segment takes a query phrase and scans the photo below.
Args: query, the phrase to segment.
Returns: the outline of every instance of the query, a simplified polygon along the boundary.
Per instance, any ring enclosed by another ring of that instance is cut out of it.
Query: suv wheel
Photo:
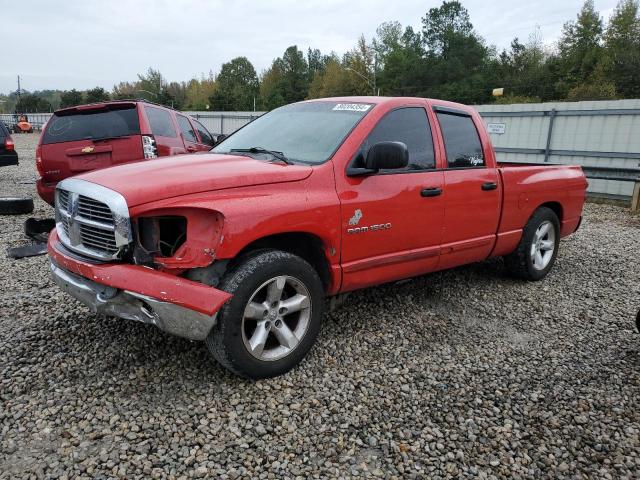
[[[304,259],[289,253],[273,250],[261,250],[245,258],[223,278],[219,288],[232,294],[232,298],[220,311],[216,324],[207,338],[207,346],[215,358],[226,368],[239,375],[254,379],[271,377],[283,374],[298,364],[310,350],[320,330],[324,295],[322,283],[316,271]]]

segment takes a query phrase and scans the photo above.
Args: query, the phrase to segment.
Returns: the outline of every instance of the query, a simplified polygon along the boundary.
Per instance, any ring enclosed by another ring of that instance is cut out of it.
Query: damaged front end
[[[135,264],[151,266],[160,270],[179,274],[189,269],[206,267],[214,261],[216,249],[222,237],[223,217],[217,212],[201,209],[178,208],[146,212],[133,220],[135,236],[130,260]]]
[[[215,250],[222,237],[223,217],[217,212],[199,208],[168,208],[129,212],[123,197],[115,192],[82,180],[70,179],[59,183],[56,199],[56,228],[49,237],[48,248],[53,279],[64,290],[82,302],[95,312],[156,325],[164,331],[193,340],[204,340],[215,323],[217,312],[231,296],[227,293],[213,288],[214,282],[202,282],[208,278],[187,278],[193,272],[210,268],[215,258]],[[126,230],[126,239],[120,233]]]

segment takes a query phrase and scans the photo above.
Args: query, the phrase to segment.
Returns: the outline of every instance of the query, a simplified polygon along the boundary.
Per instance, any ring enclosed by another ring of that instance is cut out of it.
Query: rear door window
[[[156,136],[173,137],[177,137],[177,134],[175,130],[171,115],[168,111],[158,108],[149,106],[145,106],[145,111],[151,128],[152,134]]]
[[[438,112],[437,117],[441,128],[445,146],[447,162],[449,168],[460,168],[483,167],[485,163],[482,147],[478,133],[471,117],[442,112]]]
[[[194,119],[192,121],[196,128],[200,136],[201,143],[207,145],[214,146],[215,142],[213,138],[207,129],[201,123]]]
[[[109,109],[61,112],[53,115],[47,124],[43,134],[42,145],[83,140],[93,140],[107,138],[116,138],[140,134],[138,114],[135,105],[128,105],[123,107],[115,106]]]
[[[185,140],[194,143],[198,142],[195,131],[194,131],[193,127],[187,118],[181,115],[177,115],[177,121]]]

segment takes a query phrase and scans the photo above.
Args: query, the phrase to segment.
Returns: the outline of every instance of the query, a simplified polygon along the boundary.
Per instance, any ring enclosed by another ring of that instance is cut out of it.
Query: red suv
[[[143,101],[113,101],[72,107],[56,111],[44,128],[36,152],[36,166],[40,176],[37,182],[37,190],[42,199],[53,205],[55,187],[59,181],[78,174],[115,165],[153,158],[210,150],[217,139],[198,121],[170,108]]]

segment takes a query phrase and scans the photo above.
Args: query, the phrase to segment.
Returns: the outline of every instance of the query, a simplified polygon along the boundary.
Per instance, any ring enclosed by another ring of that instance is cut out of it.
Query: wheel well
[[[243,248],[235,258],[240,258],[250,252],[264,248],[281,250],[299,256],[308,262],[316,271],[319,275],[325,289],[328,290],[331,283],[331,279],[329,263],[326,257],[324,245],[323,241],[315,235],[303,232],[288,232],[269,236],[258,239]]]
[[[559,220],[560,224],[562,223],[563,213],[562,207],[560,203],[556,202],[548,202],[541,205],[538,208],[542,207],[546,207],[550,209],[555,213]]]

